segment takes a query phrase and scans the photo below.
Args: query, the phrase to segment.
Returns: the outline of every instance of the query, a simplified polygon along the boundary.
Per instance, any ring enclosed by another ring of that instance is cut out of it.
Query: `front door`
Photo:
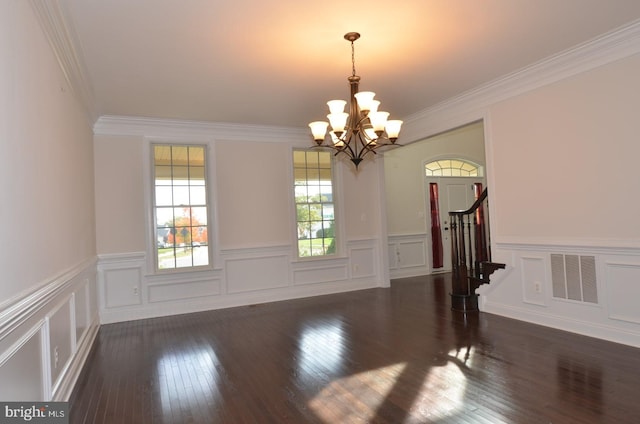
[[[438,187],[439,199],[438,203],[443,253],[443,266],[440,268],[434,268],[432,272],[446,272],[452,270],[451,247],[451,231],[450,226],[449,211],[466,210],[473,205],[475,200],[474,183],[484,184],[483,178],[477,177],[432,177],[427,179],[427,186],[432,182],[437,183]],[[427,193],[427,206],[430,207],[429,200],[429,193]],[[433,227],[431,222],[426,226],[430,229]],[[431,220],[431,214],[426,214],[430,222]],[[432,245],[429,252],[433,253],[434,248]],[[433,240],[430,236],[429,240]]]

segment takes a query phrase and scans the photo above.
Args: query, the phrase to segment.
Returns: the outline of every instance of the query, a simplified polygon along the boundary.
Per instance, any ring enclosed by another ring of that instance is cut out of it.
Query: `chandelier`
[[[335,155],[342,153],[348,156],[357,169],[359,164],[368,153],[376,154],[377,150],[385,146],[397,145],[396,141],[403,121],[398,120],[388,120],[389,112],[377,111],[380,101],[374,100],[375,92],[358,92],[360,77],[355,74],[355,55],[354,42],[360,38],[360,34],[356,32],[350,32],[344,35],[345,39],[351,43],[352,69],[352,74],[348,79],[351,90],[349,106],[349,113],[343,112],[347,102],[343,100],[332,100],[327,102],[330,112],[327,116],[329,123],[325,121],[316,121],[309,124],[317,147],[331,148],[336,151]],[[330,140],[325,144],[328,132]],[[327,131],[330,124],[331,130]]]

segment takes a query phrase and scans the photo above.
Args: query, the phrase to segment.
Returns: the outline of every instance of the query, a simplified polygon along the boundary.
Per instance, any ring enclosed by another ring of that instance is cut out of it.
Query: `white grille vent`
[[[587,256],[556,254],[551,254],[551,265],[553,297],[591,303],[598,303],[595,261],[595,256]]]

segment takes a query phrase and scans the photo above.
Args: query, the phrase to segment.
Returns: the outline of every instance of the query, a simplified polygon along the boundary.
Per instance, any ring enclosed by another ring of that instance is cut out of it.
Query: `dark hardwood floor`
[[[640,423],[640,349],[625,346],[482,313],[465,317],[449,310],[449,275],[394,280],[390,289],[376,289],[103,326],[71,399],[71,423],[510,423]]]

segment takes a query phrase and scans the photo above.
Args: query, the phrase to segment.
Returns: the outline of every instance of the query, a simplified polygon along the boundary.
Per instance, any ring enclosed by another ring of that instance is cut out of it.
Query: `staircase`
[[[505,268],[505,264],[492,262],[491,257],[489,222],[488,215],[489,211],[488,204],[487,189],[485,189],[471,207],[464,211],[453,211],[449,212],[451,226],[452,272],[452,289],[451,294],[452,310],[464,312],[478,311],[478,295],[475,291],[479,286],[490,282],[490,277],[496,270]]]

